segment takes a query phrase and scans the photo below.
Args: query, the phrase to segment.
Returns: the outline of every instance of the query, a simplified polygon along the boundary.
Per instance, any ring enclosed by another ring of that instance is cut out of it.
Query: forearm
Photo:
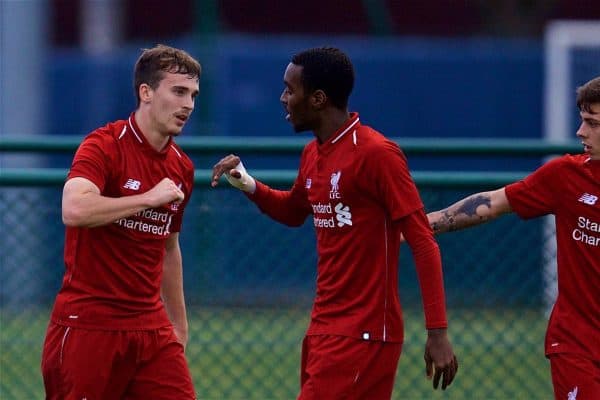
[[[150,207],[149,203],[144,194],[114,198],[106,197],[91,191],[69,199],[63,198],[63,221],[67,226],[94,227],[108,224],[120,219],[133,215]]]
[[[447,328],[447,322],[445,297],[441,257],[439,248],[429,228],[424,211],[420,209],[409,215],[404,217],[398,221],[400,228],[405,236],[414,258],[416,270],[421,292],[426,324],[427,329]]]
[[[128,217],[146,209],[155,207],[175,201],[183,201],[185,196],[179,187],[170,179],[166,177],[148,191],[140,194],[115,198],[103,196],[98,186],[86,178],[76,177],[68,180],[63,188],[62,207],[62,218],[65,225],[76,227],[93,227],[111,223],[121,218]]]
[[[299,226],[303,224],[310,212],[310,206],[302,201],[299,196],[295,195],[293,190],[285,191],[273,189],[262,183],[257,181],[255,194],[246,194],[258,207],[261,211],[276,221],[289,226]]]
[[[427,215],[429,223],[435,234],[460,230],[486,222],[497,217],[502,214],[511,211],[503,189],[492,192],[483,192],[471,195],[442,210],[432,212]]]
[[[171,322],[174,326],[178,335],[183,336],[178,338],[184,343],[187,343],[188,329],[188,325],[183,286],[182,256],[178,245],[172,248],[166,250],[163,266],[163,277],[161,285],[161,294],[165,308]]]
[[[438,246],[433,242],[425,248],[413,252],[416,267],[417,275],[421,291],[424,315],[427,329],[438,329],[447,327],[447,318],[444,285],[440,251]]]

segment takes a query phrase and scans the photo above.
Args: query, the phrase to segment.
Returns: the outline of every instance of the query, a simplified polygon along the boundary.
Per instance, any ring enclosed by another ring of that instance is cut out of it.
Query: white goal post
[[[545,79],[544,92],[545,104],[544,131],[546,139],[557,141],[565,141],[574,135],[572,121],[570,117],[575,107],[575,88],[595,76],[600,75],[600,20],[591,21],[559,20],[551,23],[547,26],[545,33],[544,53],[545,63]],[[574,52],[577,49],[588,49],[597,54],[596,65],[591,65],[591,71],[595,70],[596,75],[575,77],[573,71],[576,60]]]
[[[577,110],[575,102],[576,88],[587,81],[600,75],[600,20],[589,21],[565,20],[557,20],[548,25],[545,32],[544,52],[545,70],[544,99],[544,136],[547,141],[563,142],[574,139],[578,123]],[[544,220],[543,229],[543,271],[544,305],[546,313],[550,312],[557,296],[556,243],[554,217],[550,216]]]

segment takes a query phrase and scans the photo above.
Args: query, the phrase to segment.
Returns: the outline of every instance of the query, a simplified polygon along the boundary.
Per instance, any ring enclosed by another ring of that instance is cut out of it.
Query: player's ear
[[[327,96],[323,90],[319,89],[315,91],[314,91],[312,95],[311,96],[311,103],[314,108],[318,109],[322,109],[325,105],[327,101]]]
[[[142,83],[139,87],[138,92],[141,104],[142,103],[146,103],[150,101],[152,97],[152,89],[148,84],[144,83]]]

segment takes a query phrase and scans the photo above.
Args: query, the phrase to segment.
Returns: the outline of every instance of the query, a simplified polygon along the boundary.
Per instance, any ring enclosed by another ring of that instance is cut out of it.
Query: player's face
[[[287,67],[284,76],[284,83],[285,87],[280,97],[280,99],[287,113],[286,120],[291,123],[295,131],[298,132],[315,129],[315,116],[310,106],[310,95],[306,93],[302,84],[302,71],[303,67],[290,63]]]
[[[175,136],[180,134],[183,127],[189,118],[194,108],[195,99],[199,91],[199,83],[198,78],[184,74],[172,73],[163,73],[164,77],[155,90],[150,90],[151,100],[150,99],[152,121],[158,131],[166,135],[171,135]]]
[[[580,110],[581,124],[576,134],[581,141],[584,147],[584,152],[588,154],[592,160],[600,160],[600,103],[595,103],[590,106],[589,111],[591,112]]]

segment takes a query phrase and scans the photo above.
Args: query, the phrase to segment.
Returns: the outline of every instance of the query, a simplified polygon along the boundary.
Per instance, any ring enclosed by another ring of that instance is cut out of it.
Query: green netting
[[[299,228],[286,228],[266,218],[241,194],[234,190],[197,186],[186,213],[181,239],[190,325],[190,337],[187,354],[199,399],[295,399],[298,389],[301,342],[307,325],[314,288],[316,258],[314,233],[308,223]],[[423,351],[425,336],[419,291],[409,249],[403,244],[399,281],[406,322],[406,338],[396,380],[393,399],[547,399],[552,397],[548,363],[543,354],[543,342],[546,323],[545,237],[542,221],[524,222],[509,216],[479,227],[438,237],[444,262],[451,337],[461,368],[454,383],[446,392],[434,392],[424,374]],[[44,397],[39,364],[42,344],[51,305],[62,278],[63,227],[60,216],[61,189],[33,187],[14,188],[2,187],[0,191],[2,237],[0,244],[0,399],[39,399]],[[421,187],[423,200],[430,211],[447,205],[478,188],[445,189]]]

